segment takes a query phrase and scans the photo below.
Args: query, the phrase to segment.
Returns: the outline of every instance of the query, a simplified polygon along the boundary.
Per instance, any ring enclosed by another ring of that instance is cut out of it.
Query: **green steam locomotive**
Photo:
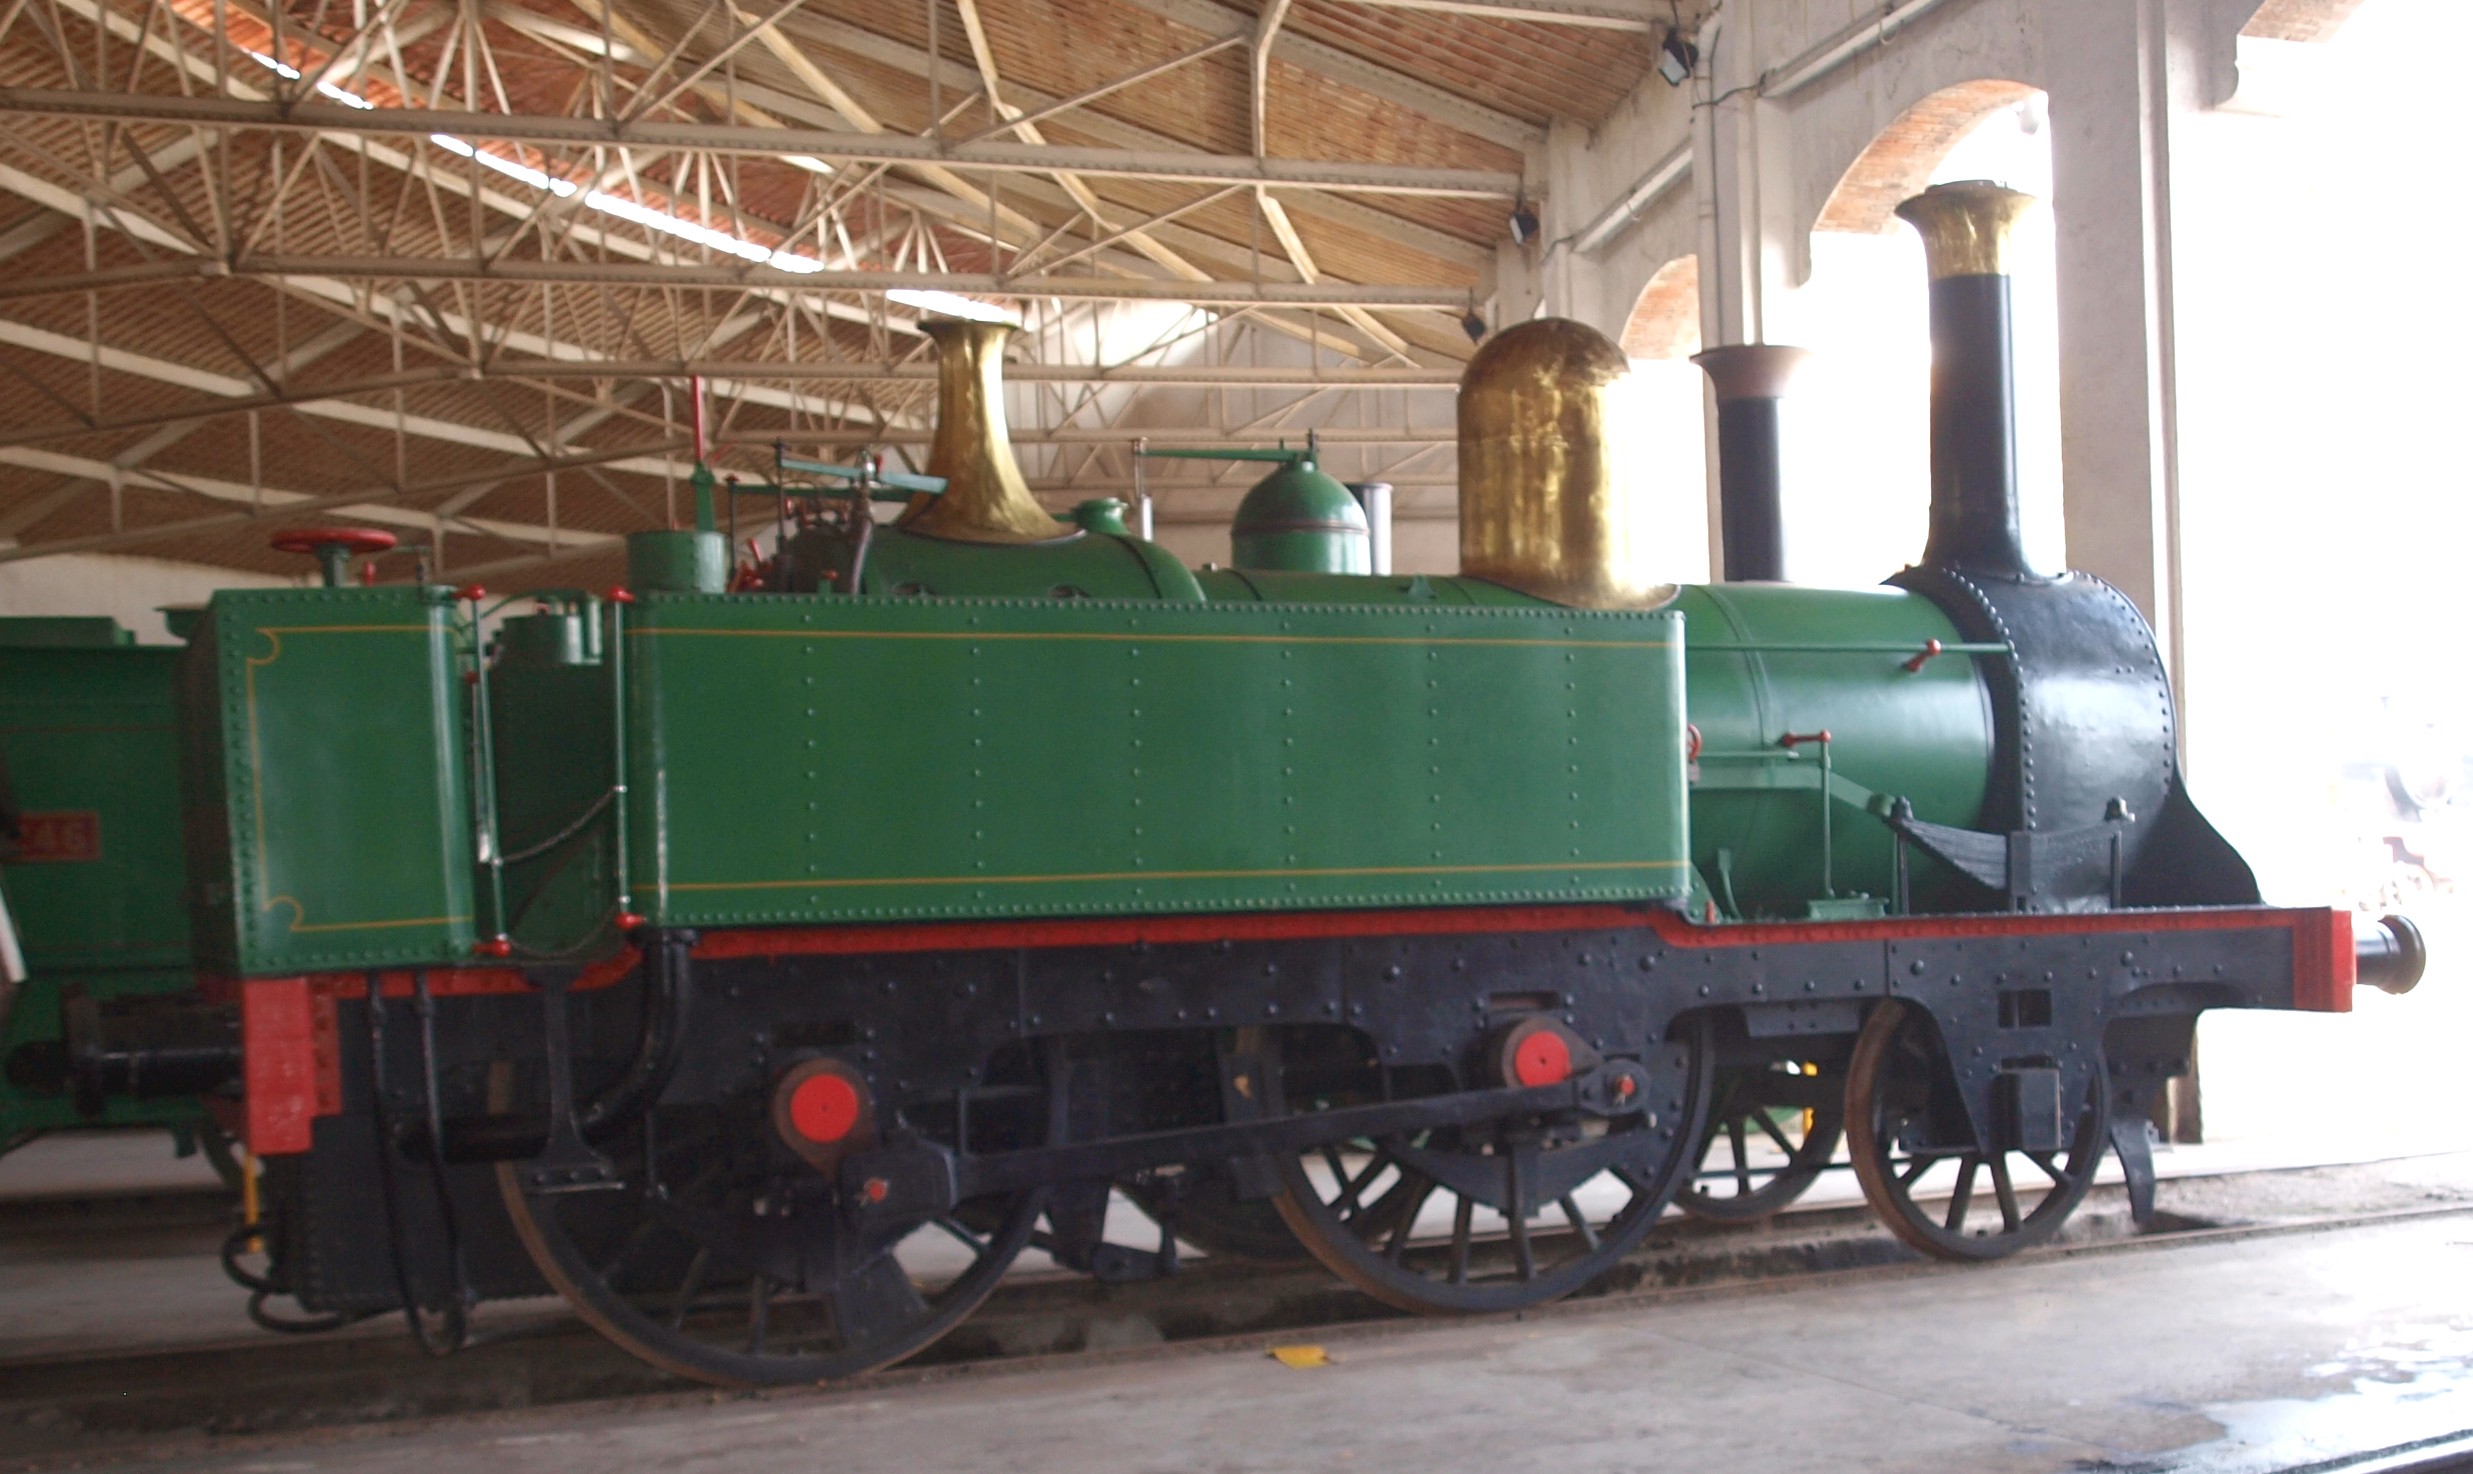
[[[265,1167],[267,1266],[251,1282],[326,1318],[402,1309],[424,1336],[453,1340],[474,1302],[551,1287],[629,1350],[683,1374],[729,1385],[825,1381],[912,1355],[961,1323],[1025,1248],[1107,1280],[1173,1273],[1180,1241],[1235,1253],[1309,1255],[1380,1301],[1424,1312],[1515,1310],[1584,1288],[1639,1243],[1668,1205],[1739,1219],[1791,1201],[1839,1145],[1889,1228],[1926,1253],[1987,1259],[2051,1237],[2116,1152],[2141,1215],[2153,1204],[2146,1122],[2208,1007],[2347,1009],[2355,981],[2408,989],[2422,966],[2410,924],[2262,905],[2248,870],[2183,791],[2163,662],[2135,608],[2097,579],[2034,572],[2018,548],[2002,238],[2019,196],[1950,185],[1909,204],[1931,247],[1936,354],[1932,542],[1879,590],[1659,584],[1609,390],[1628,365],[1591,329],[1548,319],[1500,332],[1472,360],[1460,397],[1461,576],[1372,576],[1344,492],[1291,465],[1238,514],[1239,568],[1193,572],[1095,506],[1061,522],[1031,501],[1004,436],[998,325],[938,322],[943,402],[929,479],[815,474],[768,489],[781,536],[762,567],[730,569],[708,483],[697,531],[637,534],[626,588],[539,596],[484,640],[485,593],[424,586],[224,592],[206,609],[179,668],[189,905],[206,1009],[130,1043],[105,1019],[68,1062],[228,1046],[224,1110]],[[1112,1242],[1106,1209],[1121,1190],[1159,1220],[1157,1240]]]

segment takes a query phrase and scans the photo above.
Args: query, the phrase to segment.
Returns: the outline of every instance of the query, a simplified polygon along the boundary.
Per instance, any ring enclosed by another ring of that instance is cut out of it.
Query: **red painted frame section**
[[[1646,929],[1678,948],[1724,948],[1811,943],[2037,935],[2283,930],[2292,936],[2295,1009],[2348,1013],[2356,975],[2351,912],[2331,909],[2250,907],[2064,914],[1978,914],[1851,921],[1699,925],[1663,908],[1585,905],[1265,913],[727,930],[704,934],[691,955],[706,960],[1268,940]],[[311,1119],[341,1110],[335,1002],[366,996],[366,973],[206,982],[207,996],[241,1003],[248,1143],[260,1157],[308,1150]],[[490,967],[431,970],[428,984],[436,997],[502,996],[529,991],[519,969]],[[577,987],[609,987],[636,969],[640,952],[632,948],[587,969]],[[382,974],[385,997],[412,996],[409,970]]]
[[[307,977],[254,979],[237,984],[242,1024],[245,1143],[259,1157],[308,1151],[313,1117],[340,1108],[333,1003],[318,998]],[[320,1088],[331,1080],[337,1082],[332,1094]]]

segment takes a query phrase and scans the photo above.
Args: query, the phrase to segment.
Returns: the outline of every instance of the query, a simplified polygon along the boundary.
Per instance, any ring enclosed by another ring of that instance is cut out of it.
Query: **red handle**
[[[1807,743],[1829,744],[1832,740],[1832,735],[1828,728],[1809,733],[1788,733],[1781,736],[1779,745],[1792,749]]]
[[[1910,673],[1919,673],[1928,661],[1944,653],[1943,643],[1936,639],[1928,639],[1920,653],[1903,663],[1903,668]]]

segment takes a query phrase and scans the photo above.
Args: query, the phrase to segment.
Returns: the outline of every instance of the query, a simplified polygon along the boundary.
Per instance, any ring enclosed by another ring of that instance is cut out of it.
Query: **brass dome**
[[[1590,608],[1654,608],[1675,592],[1648,573],[1652,551],[1647,509],[1631,489],[1636,416],[1627,413],[1616,392],[1631,370],[1628,359],[1611,340],[1587,325],[1567,319],[1539,319],[1505,329],[1480,349],[1464,371],[1458,402],[1461,564],[1463,573],[1555,602]]]

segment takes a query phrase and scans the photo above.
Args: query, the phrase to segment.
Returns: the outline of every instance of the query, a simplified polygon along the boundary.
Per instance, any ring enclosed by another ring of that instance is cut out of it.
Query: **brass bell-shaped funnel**
[[[922,329],[937,345],[939,354],[939,414],[927,472],[946,481],[943,494],[915,498],[897,524],[916,535],[962,542],[1008,544],[1042,543],[1080,535],[1078,530],[1048,514],[1033,500],[1010,446],[1002,393],[1003,346],[1015,328],[1003,322],[948,319],[924,321]]]

